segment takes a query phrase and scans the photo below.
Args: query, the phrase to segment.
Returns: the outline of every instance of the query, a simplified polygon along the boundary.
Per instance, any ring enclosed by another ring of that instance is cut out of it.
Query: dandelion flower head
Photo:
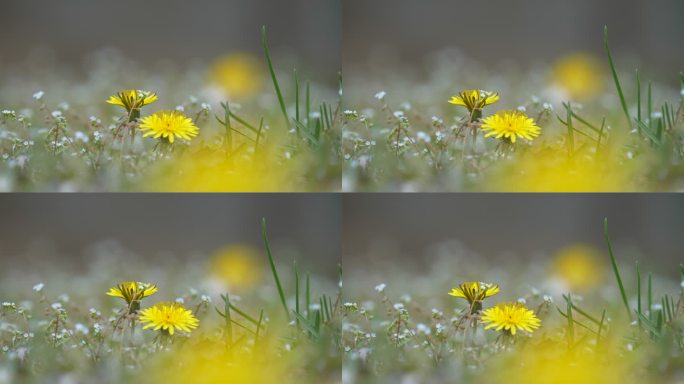
[[[144,132],[143,137],[147,137],[152,136],[153,138],[174,143],[176,138],[181,138],[189,141],[193,138],[198,135],[199,130],[192,120],[179,111],[160,111],[152,115],[141,118],[140,130]]]
[[[499,303],[494,307],[483,310],[481,321],[486,324],[485,329],[495,328],[496,331],[503,330],[514,336],[518,330],[532,332],[540,326],[540,321],[532,310],[528,309],[525,305],[517,302],[510,302],[506,303]]]
[[[532,140],[540,135],[540,127],[537,126],[534,120],[522,112],[518,111],[501,111],[494,115],[489,116],[483,119],[481,129],[486,132],[485,137],[489,137],[493,136],[497,139],[503,138],[505,140],[509,140],[514,144],[518,138]]]
[[[125,90],[119,92],[108,99],[107,103],[124,107],[129,112],[132,110],[138,110],[144,106],[151,104],[158,100],[157,96],[154,92],[139,90]]]
[[[122,298],[129,304],[134,301],[138,301],[157,292],[157,286],[150,283],[146,283],[130,281],[127,282],[123,282],[114,287],[111,288],[106,294],[110,296]]]
[[[447,102],[466,107],[469,111],[480,110],[486,106],[494,103],[499,100],[499,94],[490,91],[478,90],[465,90],[454,96]]]
[[[192,311],[185,308],[182,304],[175,302],[160,302],[151,307],[143,309],[140,313],[140,321],[145,324],[142,329],[152,328],[155,330],[161,330],[171,335],[178,329],[189,333],[198,326],[199,320],[193,315]]]
[[[466,299],[471,304],[475,302],[480,302],[486,298],[494,295],[498,293],[500,289],[499,286],[491,283],[477,282],[464,282],[457,287],[452,289],[449,295]]]

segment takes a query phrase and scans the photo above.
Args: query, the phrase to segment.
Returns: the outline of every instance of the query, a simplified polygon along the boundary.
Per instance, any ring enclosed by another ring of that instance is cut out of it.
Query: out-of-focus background
[[[677,0],[585,0],[563,1],[558,0],[492,1],[414,0],[345,0],[342,5],[343,13],[343,68],[372,60],[394,66],[417,65],[431,52],[447,48],[457,48],[486,65],[493,65],[509,58],[512,63],[526,64],[553,60],[569,51],[587,51],[603,56],[603,26],[608,24],[611,48],[617,53],[636,56],[649,65],[647,69],[672,72],[674,81],[684,60],[684,52],[680,49],[684,32],[684,2]]]
[[[267,25],[270,47],[275,55],[291,55],[313,72],[336,75],[340,64],[340,0],[309,1],[305,0],[199,0],[190,2],[175,0],[123,0],[114,2],[101,0],[86,1],[74,0],[47,1],[37,0],[8,0],[3,2],[0,14],[0,67],[24,59],[29,55],[54,58],[58,61],[78,66],[91,51],[112,47],[138,62],[152,63],[165,60],[175,63],[187,63],[197,60],[209,61],[228,52],[245,51],[261,56],[261,25]]]
[[[89,258],[109,252],[112,258],[120,257],[123,264],[130,257],[172,262],[192,262],[194,257],[202,262],[215,251],[226,245],[241,244],[253,247],[264,256],[261,234],[261,218],[267,218],[269,239],[276,259],[289,264],[294,258],[303,266],[319,273],[335,277],[340,259],[340,197],[328,194],[4,194],[0,199],[0,268],[6,272],[17,268],[29,271],[39,263],[48,263],[78,270],[79,265],[86,265]]]
[[[616,250],[616,256],[624,263],[631,263],[638,257],[646,270],[653,270],[675,277],[679,277],[679,265],[684,259],[684,197],[676,194],[348,194],[343,197],[342,254],[346,271],[353,271],[358,268],[368,269],[373,262],[410,266],[417,272],[428,268],[429,256],[440,243],[457,240],[480,257],[494,262],[505,259],[526,262],[548,259],[560,249],[578,243],[591,245],[607,255],[603,232],[603,219],[608,218],[610,235]]]

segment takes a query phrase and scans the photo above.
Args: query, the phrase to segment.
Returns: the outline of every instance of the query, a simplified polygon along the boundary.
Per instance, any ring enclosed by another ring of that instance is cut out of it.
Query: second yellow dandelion
[[[198,135],[199,130],[192,120],[179,111],[161,111],[141,119],[140,130],[144,132],[143,138],[151,136],[156,139],[160,139],[163,142],[174,143],[175,139],[179,138],[187,140],[191,140]]]
[[[143,106],[151,104],[158,100],[157,96],[154,92],[139,90],[123,90],[114,95],[111,96],[106,102],[113,105],[118,105],[124,107],[130,116],[130,120],[132,121],[136,119],[140,116],[140,110]]]
[[[176,330],[184,331],[189,333],[198,326],[199,320],[193,315],[192,311],[185,308],[182,304],[175,302],[160,302],[149,308],[143,309],[140,314],[140,321],[144,324],[143,329],[153,328],[155,330],[161,330],[164,334],[174,335]]]
[[[523,139],[532,140],[540,135],[540,127],[538,127],[533,119],[528,117],[525,113],[518,111],[501,111],[496,114],[483,119],[481,129],[486,132],[485,137],[493,137],[497,139],[502,139],[511,143],[515,143],[518,138]]]
[[[451,97],[451,98],[448,102],[452,104],[463,106],[467,108],[469,112],[473,113],[473,111],[479,111],[486,106],[494,103],[499,100],[499,94],[490,91],[478,90],[465,90],[456,95]]]
[[[514,303],[500,303],[495,306],[482,311],[482,322],[486,324],[485,329],[495,328],[496,332],[502,330],[506,333],[515,336],[518,330],[528,332],[532,332],[540,327],[540,321],[537,317],[534,312],[521,303],[516,302]]]

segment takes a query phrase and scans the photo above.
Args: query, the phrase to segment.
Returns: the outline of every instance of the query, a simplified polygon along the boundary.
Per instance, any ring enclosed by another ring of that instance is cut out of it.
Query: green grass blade
[[[229,154],[232,152],[232,127],[230,121],[230,109],[228,101],[227,101],[220,103],[224,109],[224,117],[226,140],[226,153]]]
[[[641,128],[641,132],[645,134],[648,139],[656,146],[660,146],[660,141],[658,137],[657,133],[653,133],[651,127],[647,126],[642,122],[636,121],[638,126]]]
[[[305,292],[306,296],[305,297],[306,311],[307,319],[311,318],[310,317],[310,307],[311,301],[310,303],[311,298],[310,281],[310,274],[308,271],[306,274]]]
[[[671,131],[674,127],[673,111],[673,107],[667,103],[665,103],[664,106],[666,114],[667,129]]]
[[[310,144],[315,147],[318,145],[318,139],[315,135],[308,131],[308,130],[301,122],[294,120],[293,119],[294,124],[300,127],[300,132],[304,134],[305,138],[309,140]]]
[[[281,303],[289,320],[290,314],[287,305],[284,293],[282,286],[275,264],[270,247],[267,234],[266,223],[266,219],[262,217],[262,236],[269,262],[276,285]]]
[[[609,237],[608,228],[608,222],[607,217],[604,221],[604,235],[607,245],[611,262],[612,268],[616,278],[621,295],[623,303],[627,311],[629,319],[631,317],[631,311],[628,302],[627,297],[622,280],[614,255],[611,242]]]
[[[232,310],[237,313],[250,322],[256,325],[257,324],[257,320],[254,319],[254,318],[238,308],[233,304],[231,302],[230,306],[231,310]]]
[[[596,156],[598,156],[600,149],[601,142],[602,140],[605,127],[606,120],[604,115],[604,117],[602,119],[600,131],[599,132],[597,141],[596,146],[596,151],[595,149]]]
[[[568,157],[572,157],[574,153],[574,135],[573,130],[574,132],[572,121],[572,112],[571,105],[569,102],[566,106],[567,118],[566,116],[567,127]]]
[[[652,112],[653,107],[652,92],[652,85],[650,81],[649,81],[648,85],[647,98],[647,110],[648,116],[647,116],[649,124],[648,125],[651,130],[653,129],[652,120]]]
[[[261,328],[263,323],[264,313],[263,309],[260,310],[260,311],[258,323],[256,325],[255,337],[254,342],[256,347],[256,345],[258,340],[261,333]]]
[[[647,297],[647,302],[648,308],[647,306],[649,316],[649,320],[652,320],[652,311],[653,313],[652,306],[652,300],[653,296],[652,291],[652,273],[649,272],[648,278]]]
[[[574,324],[579,326],[594,334],[598,333],[590,327],[584,324],[576,319],[573,318],[573,322]],[[560,315],[562,316],[566,319],[569,319],[568,314],[564,313],[557,305],[555,306]]]
[[[300,314],[293,311],[293,312],[295,316],[309,333],[313,339],[318,339],[319,335],[319,330],[317,324],[316,326],[316,321],[312,324],[310,321],[305,318]],[[319,312],[317,311],[316,313],[318,317]]]
[[[605,319],[606,314],[606,310],[604,309],[602,313],[601,319],[599,324],[597,334],[596,345],[598,348],[602,334],[603,327]]]
[[[287,112],[283,96],[277,79],[268,48],[266,30],[265,24],[262,28],[262,45],[269,70],[277,97],[279,102],[280,108],[286,122],[286,127],[289,127],[290,121]]]
[[[295,119],[300,122],[300,108],[299,85],[298,75],[296,69],[294,71],[295,92]]]
[[[297,313],[301,313],[300,310],[300,304],[299,297],[300,299],[299,285],[299,281],[300,281],[299,277],[299,273],[297,267],[296,260],[294,263],[295,284],[295,312]]]
[[[229,116],[231,117],[250,130],[256,133],[258,131],[257,130],[254,126],[250,124],[245,120],[236,115],[231,111],[230,113],[229,111]]]
[[[311,129],[310,119],[311,120],[310,116],[311,110],[310,88],[310,84],[308,81],[306,84],[306,93],[305,97],[306,101],[305,100],[306,106],[305,104],[306,120],[306,125],[307,131]]]
[[[640,70],[636,69],[636,75],[637,95],[637,119],[638,121],[642,121],[641,106],[641,87],[639,71]],[[637,127],[640,134],[641,129],[642,128]]]
[[[628,122],[628,126],[631,126],[631,118],[630,118],[626,102],[613,60],[609,47],[608,42],[608,30],[607,26],[604,26],[604,45],[608,58],[611,71],[613,78],[620,100],[623,111],[626,117]]]
[[[262,116],[260,119],[259,126],[256,137],[255,144],[255,149],[254,147],[255,154],[256,154],[258,150],[262,132],[263,128],[263,122],[264,120]]]
[[[566,309],[568,324],[568,347],[571,348],[574,344],[574,326],[573,311],[572,313],[573,307],[571,297],[568,293],[566,300],[567,309]]]
[[[574,310],[580,314],[584,316],[592,322],[598,325],[599,324],[599,320],[598,320],[584,311],[571,301],[569,296],[563,295],[562,295],[565,300],[570,302]]]
[[[640,314],[640,319],[642,320],[642,324],[648,329],[653,337],[660,337],[660,327],[656,324],[658,323],[655,324],[650,320],[644,316]],[[662,312],[658,312],[659,316]]]
[[[641,276],[639,264],[638,259],[636,262],[636,272],[637,294],[637,305],[638,323],[640,327],[641,325],[642,309],[641,288]]]
[[[224,303],[224,312],[226,321],[227,339],[228,345],[232,345],[233,341],[232,321],[230,311],[230,304],[229,293],[227,292],[223,295]]]

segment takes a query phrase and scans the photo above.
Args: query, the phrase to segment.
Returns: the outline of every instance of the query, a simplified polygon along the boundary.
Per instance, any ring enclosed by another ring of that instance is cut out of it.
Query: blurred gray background
[[[684,62],[684,0],[522,0],[518,1],[500,0],[476,1],[436,0],[345,0],[342,5],[343,13],[343,68],[384,53],[398,65],[414,65],[424,59],[429,52],[449,47],[459,48],[469,55],[490,65],[507,58],[522,63],[551,60],[569,51],[587,50],[603,56],[603,26],[608,24],[611,48],[615,52],[639,56],[645,70],[664,70],[674,72],[667,77],[676,80]]]
[[[606,250],[603,234],[603,219],[608,218],[611,238],[622,262],[630,263],[638,256],[645,266],[678,277],[680,263],[684,261],[684,194],[474,194],[460,193],[456,194],[347,194],[343,196],[342,255],[346,270],[368,267],[369,259],[386,257],[394,262],[413,264],[419,269],[425,262],[426,251],[439,241],[458,240],[481,256],[494,260],[506,257],[514,257],[525,260],[548,256],[562,247],[576,243],[592,244],[602,251]],[[381,253],[384,248],[390,255]]]
[[[315,71],[336,74],[340,67],[340,0],[198,0],[192,1],[170,0],[120,0],[116,1],[96,0],[62,0],[56,1],[34,0],[3,0],[0,15],[0,65],[23,59],[35,48],[52,49],[59,60],[74,64],[80,63],[86,53],[106,47],[115,47],[132,58],[145,62],[155,62],[163,58],[182,63],[197,59],[209,60],[224,53],[235,50],[251,51],[261,56],[261,25],[267,25],[271,51],[290,53]]]
[[[331,194],[253,194],[0,194],[0,269],[16,267],[30,268],[27,257],[49,260],[68,267],[71,262],[76,265],[88,257],[90,247],[100,242],[117,241],[120,245],[142,257],[156,258],[163,257],[186,259],[209,253],[224,245],[236,242],[250,244],[262,251],[261,218],[267,218],[269,237],[273,250],[282,262],[291,262],[290,255],[314,270],[334,276],[340,261],[341,237],[340,196]]]

